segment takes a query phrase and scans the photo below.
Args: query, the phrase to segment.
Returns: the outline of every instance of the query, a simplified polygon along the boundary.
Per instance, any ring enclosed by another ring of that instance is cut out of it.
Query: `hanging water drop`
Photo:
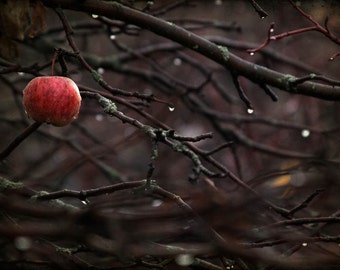
[[[255,111],[251,108],[248,108],[247,111],[248,114],[253,114],[254,112]]]
[[[302,246],[305,247],[308,245],[308,244],[304,242],[303,244],[302,242]]]
[[[303,129],[301,132],[301,136],[304,138],[306,138],[310,136],[310,131],[307,129]]]
[[[99,17],[97,14],[92,14],[91,17],[95,19]]]
[[[254,56],[256,54],[253,52],[248,53],[251,55],[249,56]]]
[[[88,205],[89,203],[89,201],[87,200],[81,200],[81,201],[84,205]]]
[[[116,38],[116,36],[112,34],[109,36],[110,40],[115,40]]]
[[[168,107],[169,111],[172,112],[176,109],[173,107]]]

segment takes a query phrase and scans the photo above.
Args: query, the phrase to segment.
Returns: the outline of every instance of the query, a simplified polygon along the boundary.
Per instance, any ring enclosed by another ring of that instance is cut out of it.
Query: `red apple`
[[[23,103],[28,116],[30,118],[38,122],[46,122],[56,126],[65,126],[78,117],[78,115],[81,103],[81,97],[77,86],[74,81],[66,77],[56,76],[43,76],[41,77],[36,77],[30,81],[23,91]]]

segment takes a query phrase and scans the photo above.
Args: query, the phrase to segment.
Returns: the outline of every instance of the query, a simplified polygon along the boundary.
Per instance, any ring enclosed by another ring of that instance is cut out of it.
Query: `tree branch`
[[[29,126],[20,134],[1,152],[0,153],[0,161],[1,161],[10,155],[13,150],[22,142],[31,134],[35,131],[40,127],[42,123],[39,122],[35,122]]]
[[[88,0],[81,3],[76,0],[44,0],[43,3],[48,7],[56,7],[95,14],[124,21],[128,23],[136,25],[142,28],[147,29],[156,34],[162,36],[180,44],[203,55],[221,65],[227,69],[247,78],[256,83],[264,83],[290,93],[311,96],[327,100],[340,100],[340,87],[336,86],[335,87],[313,82],[307,82],[297,85],[290,84],[296,80],[294,76],[288,74],[284,74],[244,60],[234,54],[229,52],[227,47],[217,45],[209,41],[170,22],[154,17],[150,15],[115,2],[111,3],[97,0]]]

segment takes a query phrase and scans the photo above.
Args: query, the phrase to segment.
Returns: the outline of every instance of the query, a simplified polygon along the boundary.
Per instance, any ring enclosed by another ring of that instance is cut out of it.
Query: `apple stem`
[[[51,76],[54,76],[54,69],[56,60],[58,56],[57,50],[54,54],[51,65]]]
[[[39,128],[42,123],[40,122],[35,122],[29,126],[20,134],[1,152],[0,153],[0,161],[4,160],[5,158],[9,156],[12,151],[24,140],[32,133]]]

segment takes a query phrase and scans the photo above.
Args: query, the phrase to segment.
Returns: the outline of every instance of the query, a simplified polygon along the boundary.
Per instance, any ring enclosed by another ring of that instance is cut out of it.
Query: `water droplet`
[[[180,58],[176,58],[173,60],[173,64],[176,66],[180,66],[182,64],[182,60]]]
[[[272,34],[274,32],[274,28],[271,28],[270,31]]]
[[[223,1],[221,0],[215,0],[215,5],[218,5],[219,6],[223,4]]]
[[[172,112],[176,109],[174,107],[168,107],[170,112]]]
[[[32,240],[30,238],[22,236],[21,236],[14,238],[14,244],[17,249],[23,251],[25,251],[31,248],[32,244]]]
[[[97,72],[100,74],[104,74],[105,70],[104,68],[100,67],[97,69]]]
[[[265,19],[266,16],[261,16],[261,19]]]
[[[164,202],[162,200],[156,199],[154,200],[153,200],[151,204],[153,208],[154,207],[158,207]]]
[[[143,93],[148,95],[152,95],[153,92],[152,89],[148,88],[145,88],[143,92]]]
[[[112,35],[109,36],[110,40],[115,40],[116,38],[116,36],[112,34]]]
[[[87,200],[81,200],[81,201],[84,205],[88,205],[89,203],[89,201]]]
[[[247,111],[248,114],[253,114],[254,112],[255,111],[251,108],[248,108]]]
[[[192,255],[188,254],[179,254],[175,259],[176,263],[181,266],[187,266],[191,265],[194,261],[194,259]]]
[[[306,243],[302,243],[302,246],[305,247],[309,244]]]
[[[310,136],[310,131],[307,129],[303,129],[301,132],[301,136],[304,138],[306,138]]]
[[[100,17],[96,14],[92,14],[92,16],[91,14],[92,18],[96,19],[96,18]]]
[[[104,117],[102,114],[98,114],[95,116],[95,120],[99,122],[103,121]]]
[[[248,53],[251,55],[249,56],[254,56],[256,54],[253,52]]]
[[[24,76],[26,74],[23,72],[18,72],[17,74],[20,76]]]
[[[332,61],[334,60],[334,57],[330,57],[329,60]]]

